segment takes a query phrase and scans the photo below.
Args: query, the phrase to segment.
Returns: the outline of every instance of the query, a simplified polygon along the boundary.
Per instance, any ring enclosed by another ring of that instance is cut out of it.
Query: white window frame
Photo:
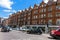
[[[48,17],[52,17],[52,13],[48,13]]]
[[[60,5],[58,5],[57,7],[56,5],[56,10],[60,10]]]
[[[60,12],[56,12],[56,17],[59,17],[60,16]]]

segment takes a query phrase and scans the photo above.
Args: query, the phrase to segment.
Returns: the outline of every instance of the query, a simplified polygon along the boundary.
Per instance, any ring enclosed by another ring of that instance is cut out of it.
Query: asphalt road
[[[55,39],[51,38],[48,34],[36,35],[38,34],[28,34],[24,32],[18,31],[12,30],[14,31],[6,32],[0,32],[0,40],[58,40],[60,39]]]

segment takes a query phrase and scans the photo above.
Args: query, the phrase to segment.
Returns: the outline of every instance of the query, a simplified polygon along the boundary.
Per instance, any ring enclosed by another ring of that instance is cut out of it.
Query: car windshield
[[[36,27],[32,27],[33,30],[36,30],[38,28]]]
[[[55,31],[60,31],[60,28],[59,28]]]

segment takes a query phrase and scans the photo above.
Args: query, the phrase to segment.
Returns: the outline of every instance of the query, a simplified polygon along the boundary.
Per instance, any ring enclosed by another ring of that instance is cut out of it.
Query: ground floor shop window
[[[51,25],[52,25],[52,20],[48,20],[48,24]]]
[[[57,19],[56,24],[59,25],[60,25],[60,19]]]

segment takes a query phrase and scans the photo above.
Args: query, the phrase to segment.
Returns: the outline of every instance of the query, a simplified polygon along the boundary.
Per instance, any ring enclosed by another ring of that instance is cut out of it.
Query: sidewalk
[[[46,37],[51,37],[50,34],[41,34]]]

